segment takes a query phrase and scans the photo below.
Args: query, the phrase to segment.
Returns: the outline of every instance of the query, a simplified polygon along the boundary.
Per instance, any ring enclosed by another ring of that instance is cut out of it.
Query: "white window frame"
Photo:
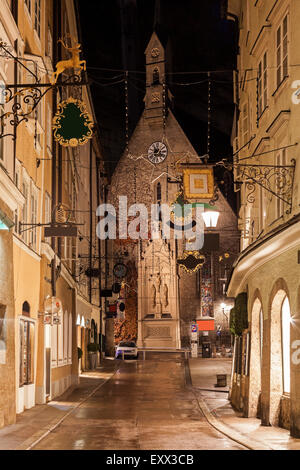
[[[276,48],[276,84],[278,88],[282,82],[288,75],[288,49],[289,27],[289,22],[288,13],[286,12],[282,20],[276,30],[275,44]]]

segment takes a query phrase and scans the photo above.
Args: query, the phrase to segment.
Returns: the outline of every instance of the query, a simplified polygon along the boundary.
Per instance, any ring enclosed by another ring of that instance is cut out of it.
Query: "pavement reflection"
[[[194,395],[185,385],[185,376],[184,361],[179,354],[157,353],[148,354],[147,361],[130,361],[120,362],[120,370],[92,396],[66,418],[58,428],[39,443],[34,449],[76,450],[96,450],[100,449],[115,450],[160,450],[167,449],[172,450],[191,449],[238,450],[244,448],[215,430],[208,424],[199,408]]]

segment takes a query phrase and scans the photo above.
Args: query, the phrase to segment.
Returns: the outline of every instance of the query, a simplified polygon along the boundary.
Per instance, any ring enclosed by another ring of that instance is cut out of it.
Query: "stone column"
[[[270,368],[271,364],[270,357],[270,312],[268,319],[264,319],[263,326],[263,332],[264,330],[263,339],[262,367],[261,388],[262,388],[261,395],[261,424],[264,426],[270,426]]]

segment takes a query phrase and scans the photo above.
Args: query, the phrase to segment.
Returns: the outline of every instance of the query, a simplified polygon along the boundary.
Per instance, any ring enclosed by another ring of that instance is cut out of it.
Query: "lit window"
[[[283,302],[281,311],[282,331],[282,352],[283,374],[283,391],[286,393],[290,393],[290,324],[291,320],[290,311],[290,307],[289,302],[286,296]]]

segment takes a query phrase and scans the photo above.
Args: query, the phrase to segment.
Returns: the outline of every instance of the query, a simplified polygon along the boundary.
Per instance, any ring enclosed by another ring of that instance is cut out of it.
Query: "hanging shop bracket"
[[[33,81],[32,83],[27,83],[3,84],[0,94],[0,103],[7,105],[11,103],[10,109],[0,115],[0,139],[10,135],[14,141],[16,137],[15,133],[7,133],[5,128],[8,122],[15,129],[23,122],[27,122],[32,117],[34,117],[34,112],[42,99],[49,91],[57,88],[68,87],[80,87],[88,84],[87,80],[83,80],[81,75],[75,74],[70,76],[58,83],[53,84],[49,83],[40,83],[40,80],[35,73],[23,64],[22,60],[9,51],[9,47],[4,42],[0,42],[0,55],[13,60],[31,76]]]
[[[292,198],[294,178],[296,162],[293,158],[290,165],[270,165],[230,163],[225,160],[223,160],[216,165],[222,166],[228,170],[232,170],[232,168],[238,169],[238,179],[234,182],[237,184],[245,184],[248,191],[247,198],[247,202],[251,203],[255,203],[255,196],[256,184],[271,194],[282,201],[289,206],[288,212],[290,212],[292,207]]]

